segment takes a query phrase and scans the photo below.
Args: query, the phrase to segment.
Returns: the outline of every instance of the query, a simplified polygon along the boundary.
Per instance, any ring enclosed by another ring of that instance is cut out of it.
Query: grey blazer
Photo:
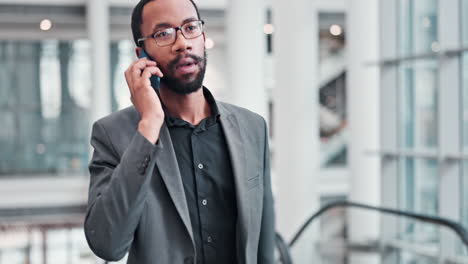
[[[94,152],[89,167],[91,177],[90,181],[87,214],[84,225],[85,234],[90,247],[97,256],[108,261],[118,261],[129,251],[128,264],[163,264],[196,263],[196,254],[190,218],[180,173],[167,125],[162,126],[158,143],[154,146],[136,130],[140,117],[134,107],[129,107],[99,120],[93,126],[91,142]],[[238,263],[252,264],[257,263],[274,263],[274,213],[271,187],[267,125],[262,117],[245,109],[217,101],[220,113],[220,120],[226,139],[232,162],[236,193],[238,212],[236,232],[237,255]]]

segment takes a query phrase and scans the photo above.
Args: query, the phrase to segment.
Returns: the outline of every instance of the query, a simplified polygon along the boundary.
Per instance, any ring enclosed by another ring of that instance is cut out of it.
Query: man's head
[[[137,56],[142,48],[156,61],[164,76],[161,80],[162,85],[175,92],[181,94],[187,94],[198,90],[202,85],[206,68],[205,35],[204,33],[198,37],[191,39],[186,39],[182,34],[181,30],[177,30],[175,42],[171,45],[163,46],[158,45],[153,38],[149,38],[143,41],[137,42],[140,38],[151,35],[156,32],[169,28],[173,28],[181,26],[187,22],[195,21],[200,19],[199,11],[195,3],[191,0],[141,0],[133,10],[132,19],[132,31],[134,40],[137,46],[136,50]]]

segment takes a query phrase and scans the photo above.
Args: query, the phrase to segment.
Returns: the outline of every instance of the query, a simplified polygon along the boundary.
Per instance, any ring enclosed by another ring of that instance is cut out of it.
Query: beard
[[[180,77],[180,78],[175,77],[176,66],[179,62],[184,56],[180,55],[172,61],[164,68],[160,67],[164,77],[160,79],[160,82],[165,85],[168,89],[178,94],[189,94],[201,89],[204,78],[206,69],[207,59],[206,51],[205,49],[203,58],[192,54],[185,56],[191,58],[196,62],[199,67],[199,71],[196,76],[194,80],[189,81],[190,75]]]

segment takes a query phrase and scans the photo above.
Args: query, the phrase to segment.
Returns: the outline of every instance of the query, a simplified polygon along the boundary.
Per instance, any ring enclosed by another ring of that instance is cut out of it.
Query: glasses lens
[[[182,31],[183,35],[187,38],[194,38],[200,36],[202,32],[202,25],[201,21],[195,21],[184,24],[182,27]]]
[[[173,28],[169,28],[164,30],[156,32],[153,36],[153,37],[156,41],[158,45],[163,46],[172,44],[174,42],[176,34],[175,35],[175,31]]]

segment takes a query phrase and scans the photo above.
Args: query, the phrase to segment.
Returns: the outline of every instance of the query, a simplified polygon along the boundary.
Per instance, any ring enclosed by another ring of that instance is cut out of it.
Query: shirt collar
[[[215,99],[211,92],[204,85],[203,87],[203,94],[209,106],[211,111],[211,115],[210,116],[206,118],[209,124],[218,122],[220,115],[220,113]],[[189,125],[192,126],[191,124],[179,118],[170,116],[167,110],[167,108],[161,100],[161,104],[165,115],[165,120],[167,124],[168,127],[177,126],[185,126]]]

